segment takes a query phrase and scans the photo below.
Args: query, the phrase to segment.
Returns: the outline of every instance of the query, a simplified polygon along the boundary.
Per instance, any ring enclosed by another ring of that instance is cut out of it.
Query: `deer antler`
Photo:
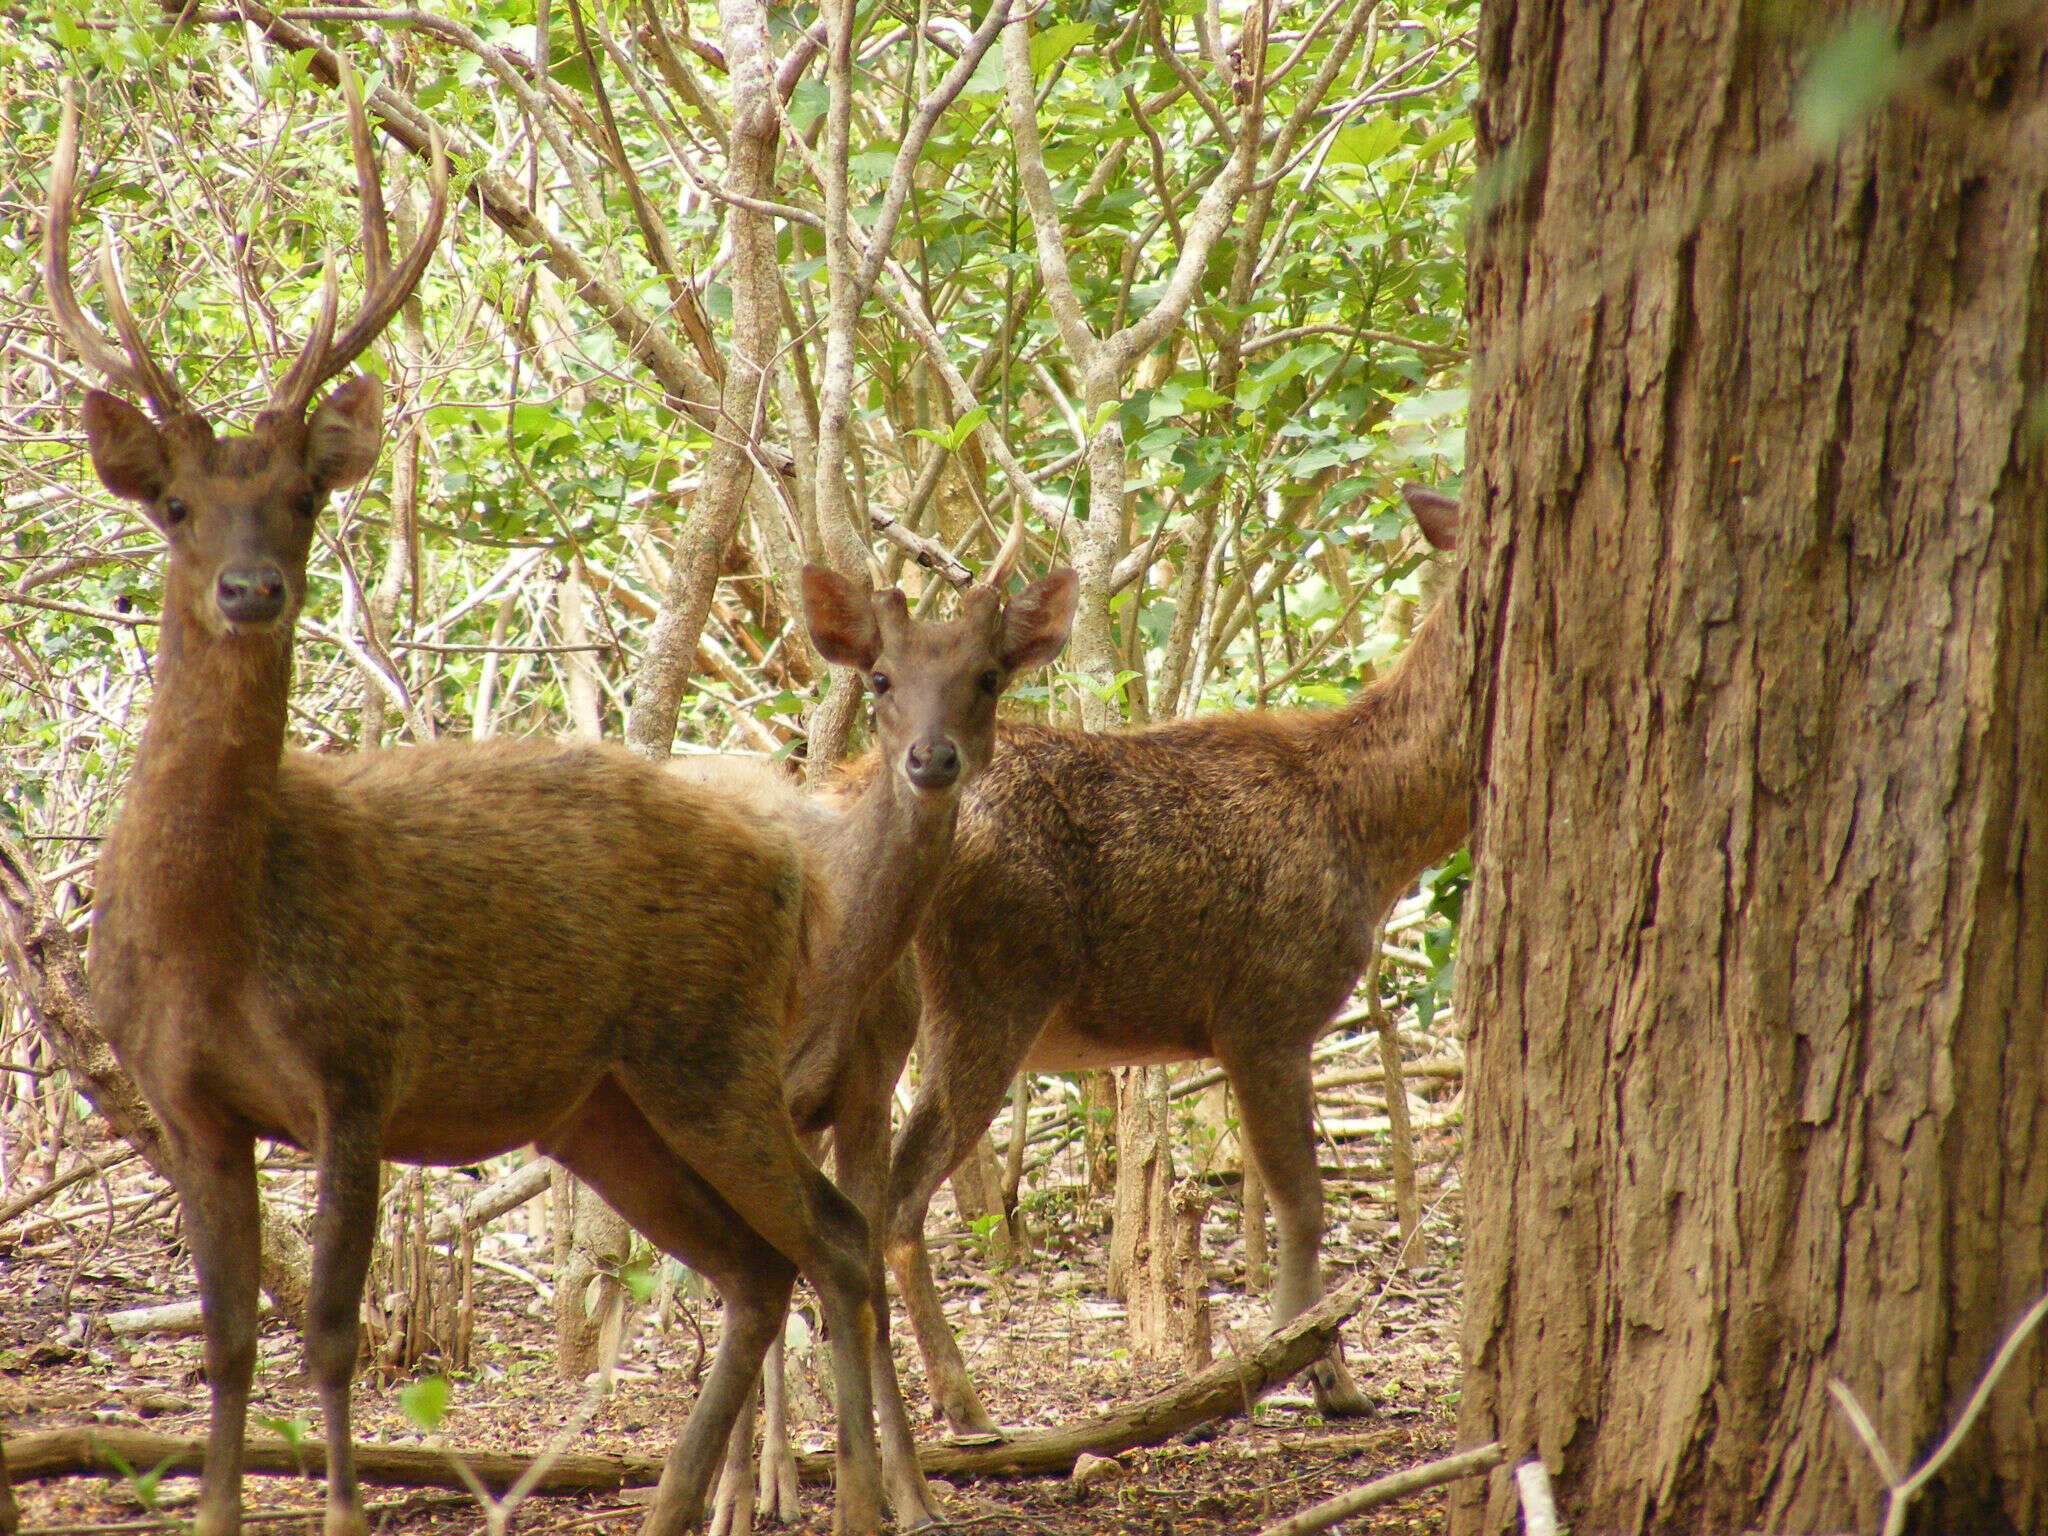
[[[123,345],[115,347],[87,317],[78,301],[71,282],[69,248],[79,140],[79,112],[74,84],[67,81],[63,87],[59,136],[52,171],[43,242],[43,274],[47,298],[60,329],[80,356],[118,389],[144,396],[161,422],[189,411],[189,404],[171,376],[152,360],[122,286],[111,240],[101,248],[99,262],[100,286]]]
[[[448,168],[439,132],[431,132],[430,199],[425,221],[412,248],[396,268],[391,268],[382,197],[370,131],[353,70],[343,61],[338,72],[348,115],[364,240],[367,297],[361,310],[337,341],[333,339],[337,292],[334,259],[329,252],[319,317],[304,348],[273,393],[269,411],[302,415],[319,387],[349,366],[388,325],[411,294],[431,258],[444,221],[448,200]]]
[[[1010,575],[1024,544],[1026,533],[1022,500],[1013,498],[1013,511],[1011,523],[1003,543],[991,563],[986,567],[980,584],[992,589],[999,589]]]

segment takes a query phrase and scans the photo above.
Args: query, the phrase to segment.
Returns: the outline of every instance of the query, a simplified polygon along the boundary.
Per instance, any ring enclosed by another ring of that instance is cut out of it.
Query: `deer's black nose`
[[[282,571],[275,564],[227,567],[217,578],[217,603],[223,615],[232,623],[265,623],[276,619],[282,611],[286,601],[286,585]]]
[[[952,741],[942,739],[934,742],[919,742],[909,748],[906,755],[906,774],[914,785],[924,790],[941,790],[954,785],[960,774],[960,756]]]

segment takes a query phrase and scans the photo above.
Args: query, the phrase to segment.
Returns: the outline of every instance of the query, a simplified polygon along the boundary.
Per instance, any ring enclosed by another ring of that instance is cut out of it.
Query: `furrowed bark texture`
[[[1765,28],[1766,9],[1729,0],[1623,0],[1601,7],[1501,0],[1483,12],[1477,121],[1500,194],[1472,232],[1475,374],[1466,493],[1474,547],[1458,598],[1479,662],[1474,707],[1483,774],[1456,1010],[1473,1024],[1462,1438],[1549,1463],[1570,1525],[1600,1532],[1877,1529],[1880,1485],[1826,1392],[1838,1376],[1863,1400],[1893,1458],[1909,1466],[1943,1433],[2000,1338],[2048,1276],[2048,470],[2041,416],[2048,368],[2048,266],[2042,255],[2048,48],[2038,10],[1991,31],[1813,158],[1787,149],[1796,81],[1839,11],[1804,38]],[[2048,1530],[2048,1348],[2025,1347],[1960,1453],[1914,1508],[1913,1530]],[[1504,1471],[1452,1493],[1455,1532],[1513,1529],[1513,1483]],[[1911,6],[1908,55],[1936,16],[1971,16],[1968,6]]]

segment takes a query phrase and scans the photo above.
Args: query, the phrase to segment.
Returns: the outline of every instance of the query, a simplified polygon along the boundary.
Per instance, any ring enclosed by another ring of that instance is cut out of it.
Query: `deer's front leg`
[[[350,1392],[360,1341],[360,1303],[373,1245],[379,1181],[379,1144],[372,1127],[331,1115],[323,1128],[316,1157],[318,1190],[313,1232],[313,1251],[305,1324],[307,1366],[320,1400],[328,1457],[328,1491],[324,1527],[326,1536],[367,1536],[355,1474],[350,1419]]]
[[[199,1283],[211,1407],[201,1493],[195,1524],[195,1536],[236,1536],[240,1528],[240,1477],[246,1414],[257,1350],[258,1286],[260,1231],[253,1137],[239,1130],[176,1124],[166,1115],[166,1131],[185,1229]]]

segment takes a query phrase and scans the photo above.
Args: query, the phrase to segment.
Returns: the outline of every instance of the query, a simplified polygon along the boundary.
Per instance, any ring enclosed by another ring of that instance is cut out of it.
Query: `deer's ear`
[[[1028,585],[1008,604],[1004,614],[1000,656],[1005,667],[1014,672],[1036,667],[1051,661],[1065,645],[1075,617],[1078,599],[1078,577],[1074,571],[1063,567]]]
[[[806,564],[801,575],[810,636],[826,662],[867,671],[881,656],[881,635],[871,594],[865,587],[827,569]]]
[[[168,484],[171,471],[169,449],[162,435],[143,413],[119,398],[97,389],[87,391],[82,414],[90,457],[103,484],[113,495],[143,503],[155,522],[153,504]]]
[[[1411,482],[1400,486],[1400,492],[1426,539],[1435,549],[1448,550],[1457,547],[1460,521],[1459,499]]]
[[[356,483],[373,469],[381,446],[381,382],[373,375],[363,372],[330,394],[308,419],[306,438],[306,468],[317,490],[323,493]]]

